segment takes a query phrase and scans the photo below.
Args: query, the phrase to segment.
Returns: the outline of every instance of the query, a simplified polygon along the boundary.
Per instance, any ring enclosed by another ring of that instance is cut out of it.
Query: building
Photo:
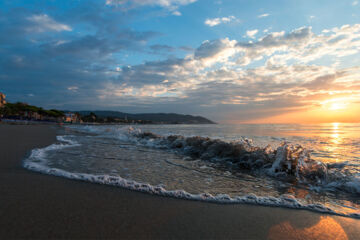
[[[5,97],[6,98],[5,94],[4,94],[0,92],[0,107],[3,107],[6,103]]]
[[[27,112],[27,114],[25,115],[28,119],[39,120],[43,120],[43,116],[40,114],[36,112]]]
[[[64,118],[64,122],[69,123],[80,123],[82,122],[79,114],[77,113],[72,113],[68,112],[70,113],[66,113]]]

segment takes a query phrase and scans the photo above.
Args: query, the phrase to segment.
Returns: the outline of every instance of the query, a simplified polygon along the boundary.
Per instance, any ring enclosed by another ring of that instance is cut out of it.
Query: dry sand
[[[66,179],[32,172],[22,168],[21,162],[31,149],[50,145],[55,139],[57,127],[53,126],[26,125],[8,125],[0,124],[0,239],[17,238],[100,238],[133,239],[273,239],[360,239],[360,220],[316,213],[310,211],[248,205],[224,205],[168,198],[118,188]]]

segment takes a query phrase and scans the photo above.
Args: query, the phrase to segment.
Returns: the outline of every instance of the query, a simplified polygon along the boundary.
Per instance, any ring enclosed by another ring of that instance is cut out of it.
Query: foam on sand
[[[230,197],[228,194],[219,194],[214,196],[208,193],[194,194],[189,193],[183,190],[166,190],[162,185],[154,186],[147,183],[142,183],[120,177],[121,176],[101,175],[91,174],[71,172],[56,168],[52,168],[47,165],[47,152],[60,150],[66,148],[74,147],[80,145],[75,141],[70,139],[69,136],[58,136],[58,140],[60,142],[41,149],[36,149],[32,150],[31,154],[28,158],[24,160],[24,167],[28,169],[46,174],[95,183],[110,185],[143,192],[164,196],[192,200],[228,204],[241,203],[256,204],[270,206],[275,206],[299,209],[305,209],[325,213],[333,214],[350,217],[360,218],[360,214],[356,213],[350,213],[350,214],[338,212],[330,208],[320,204],[306,204],[302,203],[291,195],[283,195],[279,198],[271,197],[263,197],[250,194],[243,196]]]

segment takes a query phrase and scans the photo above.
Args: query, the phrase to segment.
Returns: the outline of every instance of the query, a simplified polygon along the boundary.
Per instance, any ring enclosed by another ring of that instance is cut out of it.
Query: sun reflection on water
[[[339,126],[341,124],[337,123],[332,123],[332,127],[331,142],[337,145],[338,145],[342,143],[342,139],[340,135]]]
[[[313,146],[323,152],[326,152],[327,157],[321,160],[325,162],[337,162],[345,160],[343,159],[346,154],[344,156],[344,146],[345,142],[344,133],[344,127],[342,124],[338,123],[332,123],[329,127],[328,131],[321,136],[323,142],[327,143],[325,144],[320,144],[317,146]]]

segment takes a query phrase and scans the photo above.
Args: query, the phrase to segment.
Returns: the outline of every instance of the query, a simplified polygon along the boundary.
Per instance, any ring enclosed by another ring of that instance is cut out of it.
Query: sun
[[[321,104],[323,108],[331,111],[335,111],[342,110],[347,108],[348,102],[343,98],[336,98],[338,99],[333,99],[327,100],[321,103]]]
[[[347,104],[345,103],[341,103],[337,102],[335,103],[331,103],[329,109],[330,110],[334,110],[332,111],[338,110],[345,109]]]

